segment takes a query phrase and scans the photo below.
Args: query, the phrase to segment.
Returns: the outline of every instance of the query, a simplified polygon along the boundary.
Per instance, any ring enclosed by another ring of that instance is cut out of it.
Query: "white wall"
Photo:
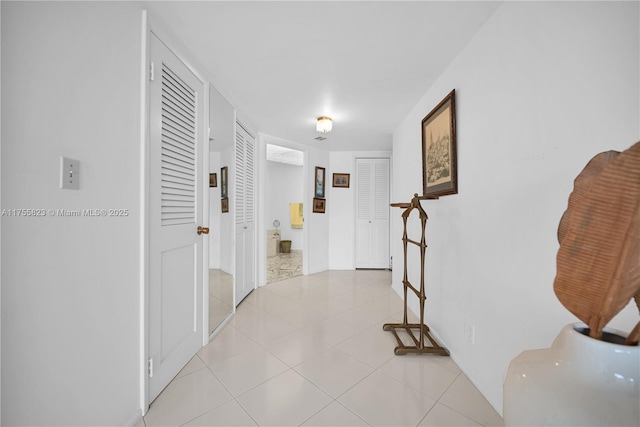
[[[502,385],[509,361],[525,349],[548,347],[563,326],[577,320],[557,301],[552,288],[555,274],[556,230],[577,174],[596,153],[611,149],[623,150],[639,140],[640,128],[639,95],[640,91],[639,18],[638,3],[570,2],[505,2],[397,128],[394,137],[394,168],[393,201],[408,201],[413,193],[422,191],[420,125],[422,119],[451,89],[456,88],[459,194],[423,203],[430,217],[427,234],[427,321],[455,360],[499,412],[502,408]],[[629,331],[638,319],[637,308],[629,306],[610,326]],[[392,249],[396,266],[402,258],[401,220],[393,222]],[[399,291],[403,272],[397,268],[393,272],[394,287]],[[475,345],[467,334],[475,325]],[[417,261],[410,261],[411,268],[417,271]]]
[[[131,4],[2,2],[2,207],[6,209],[129,209],[127,217],[57,217],[48,213],[45,217],[2,216],[2,425],[123,425],[134,422],[140,414],[140,183],[141,15],[139,7]],[[59,190],[59,156],[67,156],[80,161],[80,190]]]
[[[290,219],[290,203],[303,203],[304,175],[303,166],[293,165],[270,161],[267,161],[266,179],[267,183],[267,193],[266,198],[267,202],[266,217],[267,229],[273,229],[273,221],[277,219],[281,224],[279,228],[281,235],[281,240],[291,240],[292,244],[292,249],[298,250],[303,248],[303,229],[292,229]]]
[[[391,158],[391,152],[381,152],[377,151],[367,152],[340,151],[330,153],[330,167],[327,171],[326,181],[327,211],[329,215],[329,268],[333,270],[355,270],[355,196],[355,164],[357,158]],[[332,173],[350,173],[350,188],[332,188]]]
[[[328,258],[329,250],[329,240],[327,236],[329,235],[329,207],[332,202],[331,199],[327,199],[325,213],[313,213],[312,209],[314,193],[315,171],[316,166],[325,168],[325,175],[329,167],[330,161],[329,152],[315,148],[309,148],[307,152],[309,154],[305,158],[306,181],[304,210],[305,212],[305,227],[308,226],[308,247],[303,249],[308,253],[307,262],[307,274],[312,274],[329,269],[329,262]],[[325,198],[327,198],[328,183],[326,174],[325,179]]]

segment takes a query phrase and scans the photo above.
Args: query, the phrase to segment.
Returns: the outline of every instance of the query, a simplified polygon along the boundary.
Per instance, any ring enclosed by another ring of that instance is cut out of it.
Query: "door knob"
[[[209,228],[207,227],[198,226],[197,230],[197,234],[200,235],[205,234],[209,234]]]

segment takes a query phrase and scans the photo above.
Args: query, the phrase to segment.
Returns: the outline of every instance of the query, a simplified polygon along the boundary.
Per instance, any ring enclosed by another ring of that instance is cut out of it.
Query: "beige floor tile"
[[[394,356],[393,350],[397,344],[391,332],[382,331],[382,324],[378,326],[371,327],[339,343],[336,347],[342,351],[374,368],[378,368]]]
[[[206,364],[197,356],[194,356],[176,376],[175,379],[180,378],[204,368],[206,368]]]
[[[355,307],[352,301],[341,298],[331,297],[333,298],[323,298],[315,302],[308,305],[309,307],[326,314],[329,316],[333,316],[346,311]]]
[[[301,426],[328,427],[351,427],[368,426],[370,425],[336,401],[334,401],[305,422]]]
[[[296,366],[295,370],[321,389],[330,395],[336,398],[352,387],[373,372],[373,368],[334,348],[332,348]]]
[[[209,369],[202,369],[171,382],[152,404],[144,419],[146,426],[174,426],[181,425],[215,408],[232,399],[231,395]]]
[[[308,307],[303,307],[281,314],[277,314],[276,316],[297,328],[303,328],[327,319],[327,315],[321,312]]]
[[[224,404],[185,424],[185,426],[220,427],[235,427],[254,426],[258,425],[254,421],[238,403],[236,400],[232,400]]]
[[[261,348],[250,351],[247,351],[210,366],[211,370],[222,382],[235,397],[289,369],[285,363]]]
[[[234,323],[237,328],[251,339],[256,342],[263,344],[299,329],[290,324],[267,312],[262,311],[252,315],[248,316]]]
[[[339,402],[370,424],[376,426],[416,426],[436,403],[434,400],[402,384],[380,372],[375,372],[369,376],[338,398]]]
[[[394,426],[503,425],[502,419],[450,358],[433,355],[415,355],[395,356],[393,350],[397,344],[391,332],[381,330],[384,323],[400,323],[403,315],[403,301],[391,288],[390,271],[344,270],[294,277],[273,283],[252,292],[209,344],[199,351],[158,398],[138,425],[209,425],[213,426],[274,425],[344,426],[377,425]],[[409,323],[418,323],[417,318],[410,313]]]
[[[332,401],[331,397],[317,388],[317,387],[293,370],[289,370],[238,397],[238,401],[254,420],[261,426],[298,426]]]
[[[222,331],[207,345],[198,352],[198,355],[205,364],[210,365],[220,362],[229,358],[247,351],[254,350],[259,347],[256,343],[239,330],[231,325],[226,325]]]
[[[433,359],[444,357],[439,355],[409,355],[395,356],[386,362],[379,370],[384,373],[404,384],[422,393],[437,401],[451,385],[460,373],[459,369],[452,369],[443,364],[437,362]]]
[[[293,367],[310,358],[331,348],[332,347],[321,340],[305,331],[297,331],[276,339],[265,344],[265,346],[270,352],[290,366]]]
[[[265,287],[255,291],[247,298],[249,302],[271,314],[278,315],[292,311],[301,307],[301,305],[287,298],[276,293],[270,292],[267,287]]]
[[[460,374],[440,400],[441,403],[476,422],[485,426],[501,426],[505,423],[500,416],[473,384],[465,374]]]
[[[472,427],[479,426],[481,425],[451,409],[444,405],[437,403],[432,409],[418,425],[419,426],[434,427]]]
[[[359,329],[352,325],[345,322],[342,322],[333,318],[330,318],[323,321],[313,324],[301,330],[312,335],[326,343],[333,346],[355,335],[359,332]]]

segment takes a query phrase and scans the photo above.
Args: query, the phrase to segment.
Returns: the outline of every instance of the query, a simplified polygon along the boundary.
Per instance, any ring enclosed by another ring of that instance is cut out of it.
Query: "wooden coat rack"
[[[437,354],[445,356],[449,355],[448,351],[439,345],[429,332],[429,328],[424,322],[425,294],[424,277],[425,255],[427,246],[425,238],[426,222],[428,217],[421,205],[420,200],[437,199],[437,196],[419,196],[415,194],[410,203],[395,203],[390,206],[399,207],[404,209],[402,215],[404,226],[403,238],[404,258],[404,274],[403,278],[404,298],[404,315],[402,323],[388,323],[383,325],[383,330],[392,332],[398,344],[393,351],[397,355],[403,355],[409,353],[418,353]],[[418,289],[408,280],[407,259],[408,244],[417,245],[420,249],[420,284]],[[420,308],[420,324],[413,324],[408,322],[408,311],[407,298],[409,288],[419,298]],[[418,210],[421,226],[421,235],[419,240],[409,239],[407,233],[407,221],[413,210]],[[404,330],[410,337],[414,345],[405,345],[399,336],[397,330]],[[430,346],[425,345],[425,336],[430,343]],[[417,337],[413,330],[419,331]]]

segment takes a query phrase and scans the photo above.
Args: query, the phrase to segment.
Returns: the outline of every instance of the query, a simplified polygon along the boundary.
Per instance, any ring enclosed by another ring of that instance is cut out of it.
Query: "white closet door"
[[[390,163],[388,158],[380,159],[356,159],[356,268],[371,268],[376,269],[389,268],[389,189]]]
[[[235,258],[236,304],[240,303],[255,287],[255,180],[255,138],[249,134],[239,122],[236,127],[235,184],[235,203],[236,237]]]
[[[202,346],[202,301],[203,277],[202,273],[203,239],[196,231],[203,218],[202,199],[202,156],[204,145],[202,117],[204,84],[153,34],[151,40],[151,60],[156,73],[149,86],[150,117],[149,140],[149,341],[149,401],[153,400]]]

